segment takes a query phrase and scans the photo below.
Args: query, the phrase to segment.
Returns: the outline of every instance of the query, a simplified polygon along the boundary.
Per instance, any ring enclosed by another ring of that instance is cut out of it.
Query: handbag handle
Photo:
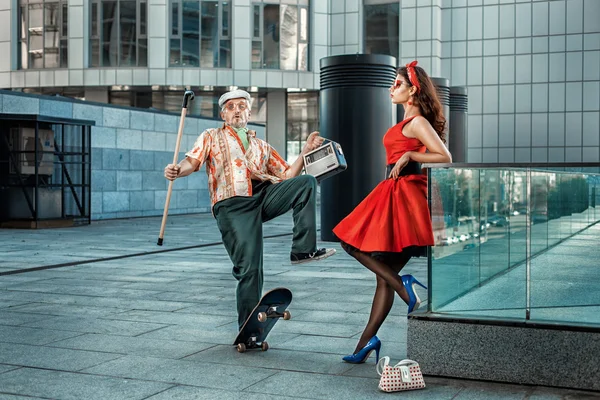
[[[377,373],[381,376],[385,367],[388,366],[390,361],[390,357],[386,356],[385,356],[381,358],[377,364],[376,369]],[[417,365],[419,364],[415,361],[410,359],[405,359],[395,364],[394,368],[402,366],[413,365]]]
[[[390,357],[386,356],[385,356],[381,358],[377,364],[376,369],[377,373],[381,376],[385,367],[389,365]]]
[[[405,359],[401,361],[395,366],[409,365],[414,364],[414,365],[418,365],[419,364],[415,361],[410,359]]]

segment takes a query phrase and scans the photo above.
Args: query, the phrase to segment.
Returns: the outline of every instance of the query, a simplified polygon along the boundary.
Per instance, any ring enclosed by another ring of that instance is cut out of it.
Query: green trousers
[[[236,295],[239,327],[241,327],[261,298],[263,285],[263,235],[262,224],[292,209],[294,225],[291,251],[295,253],[310,253],[316,251],[316,199],[317,183],[315,177],[308,175],[302,175],[271,185],[251,197],[237,196],[220,201],[214,205],[213,212],[222,236],[223,242],[233,264],[233,275],[238,281]]]

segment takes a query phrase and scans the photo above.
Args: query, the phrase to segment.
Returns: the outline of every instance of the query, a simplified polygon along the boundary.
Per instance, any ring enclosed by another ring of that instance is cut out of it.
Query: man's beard
[[[238,118],[233,118],[230,124],[231,127],[238,129],[246,127],[247,123],[247,120],[242,117]]]

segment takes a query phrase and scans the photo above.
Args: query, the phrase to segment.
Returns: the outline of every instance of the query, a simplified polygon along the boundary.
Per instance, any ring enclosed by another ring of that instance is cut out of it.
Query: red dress
[[[401,176],[396,180],[387,178],[378,185],[352,212],[332,230],[339,239],[355,248],[367,253],[375,253],[374,256],[395,255],[404,251],[412,256],[425,256],[427,247],[434,244],[432,227],[427,200],[427,177],[423,174]],[[396,163],[405,152],[409,151],[425,153],[426,148],[418,139],[405,137],[402,132],[403,127],[415,117],[411,117],[402,121],[388,130],[383,139],[388,165]]]

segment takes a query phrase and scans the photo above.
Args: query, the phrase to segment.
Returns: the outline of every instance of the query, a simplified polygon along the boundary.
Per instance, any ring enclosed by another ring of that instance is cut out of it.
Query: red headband
[[[406,65],[408,75],[411,85],[416,87],[417,88],[417,92],[420,91],[420,86],[418,78],[414,67],[417,65],[417,61],[415,60],[410,63]]]

